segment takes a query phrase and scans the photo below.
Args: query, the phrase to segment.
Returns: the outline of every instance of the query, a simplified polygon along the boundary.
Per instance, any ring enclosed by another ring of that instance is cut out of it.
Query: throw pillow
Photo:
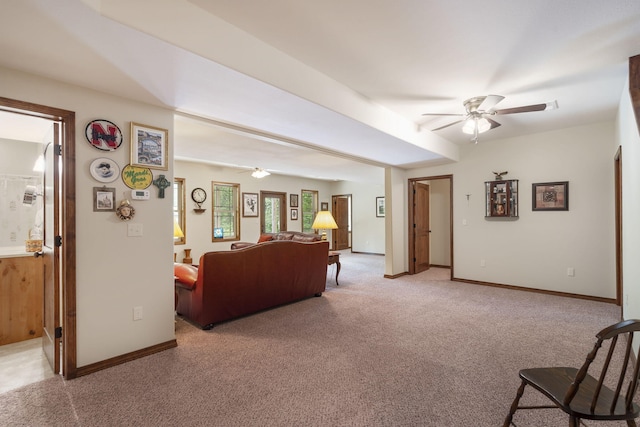
[[[258,243],[260,243],[273,240],[273,236],[268,234],[261,234],[259,238]]]

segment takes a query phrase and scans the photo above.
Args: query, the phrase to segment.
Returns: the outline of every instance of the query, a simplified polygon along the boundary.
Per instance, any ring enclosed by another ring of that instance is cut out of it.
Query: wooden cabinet
[[[485,182],[486,200],[486,217],[518,217],[518,180],[500,180],[498,181],[491,181]]]
[[[8,344],[42,336],[43,288],[43,269],[42,258],[36,258],[32,256],[23,256],[19,257],[0,257],[0,345]]]

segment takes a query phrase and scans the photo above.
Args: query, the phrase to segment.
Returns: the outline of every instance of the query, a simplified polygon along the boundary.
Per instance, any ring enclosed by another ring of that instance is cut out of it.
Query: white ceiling
[[[165,0],[151,4],[144,0],[26,0],[5,2],[0,19],[0,65],[174,109],[180,113],[174,128],[175,155],[182,159],[203,159],[229,165],[267,168],[275,173],[354,180],[380,179],[380,166],[406,167],[459,159],[459,146],[470,142],[457,125],[431,132],[452,118],[426,118],[421,113],[464,113],[462,101],[473,96],[492,94],[504,95],[500,109],[557,100],[560,109],[497,117],[502,126],[481,135],[481,142],[613,119],[627,76],[627,58],[640,53],[640,4],[635,0],[563,2],[548,0],[521,2],[510,0],[449,0],[445,2],[429,0],[326,0],[322,2],[298,0],[243,1],[239,0]]]

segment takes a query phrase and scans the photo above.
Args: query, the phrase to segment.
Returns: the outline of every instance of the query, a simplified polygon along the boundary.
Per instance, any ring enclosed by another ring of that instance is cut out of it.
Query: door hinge
[[[62,338],[62,327],[56,327],[54,333],[54,337],[57,339]]]
[[[62,245],[62,237],[60,236],[55,236],[55,246],[57,247],[61,247]]]
[[[55,145],[54,147],[54,151],[55,155],[59,155],[58,156],[62,155],[62,146],[60,145]]]

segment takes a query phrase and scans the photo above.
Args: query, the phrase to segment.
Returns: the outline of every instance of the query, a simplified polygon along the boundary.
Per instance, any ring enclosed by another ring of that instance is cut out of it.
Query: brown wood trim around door
[[[75,237],[76,223],[75,204],[76,198],[75,175],[75,112],[23,101],[0,97],[0,110],[58,121],[62,123],[63,142],[61,140],[62,150],[63,175],[62,180],[62,246],[61,261],[62,277],[62,299],[61,316],[63,328],[62,339],[62,374],[64,378],[71,379],[76,377],[77,356],[76,335],[76,242]]]

